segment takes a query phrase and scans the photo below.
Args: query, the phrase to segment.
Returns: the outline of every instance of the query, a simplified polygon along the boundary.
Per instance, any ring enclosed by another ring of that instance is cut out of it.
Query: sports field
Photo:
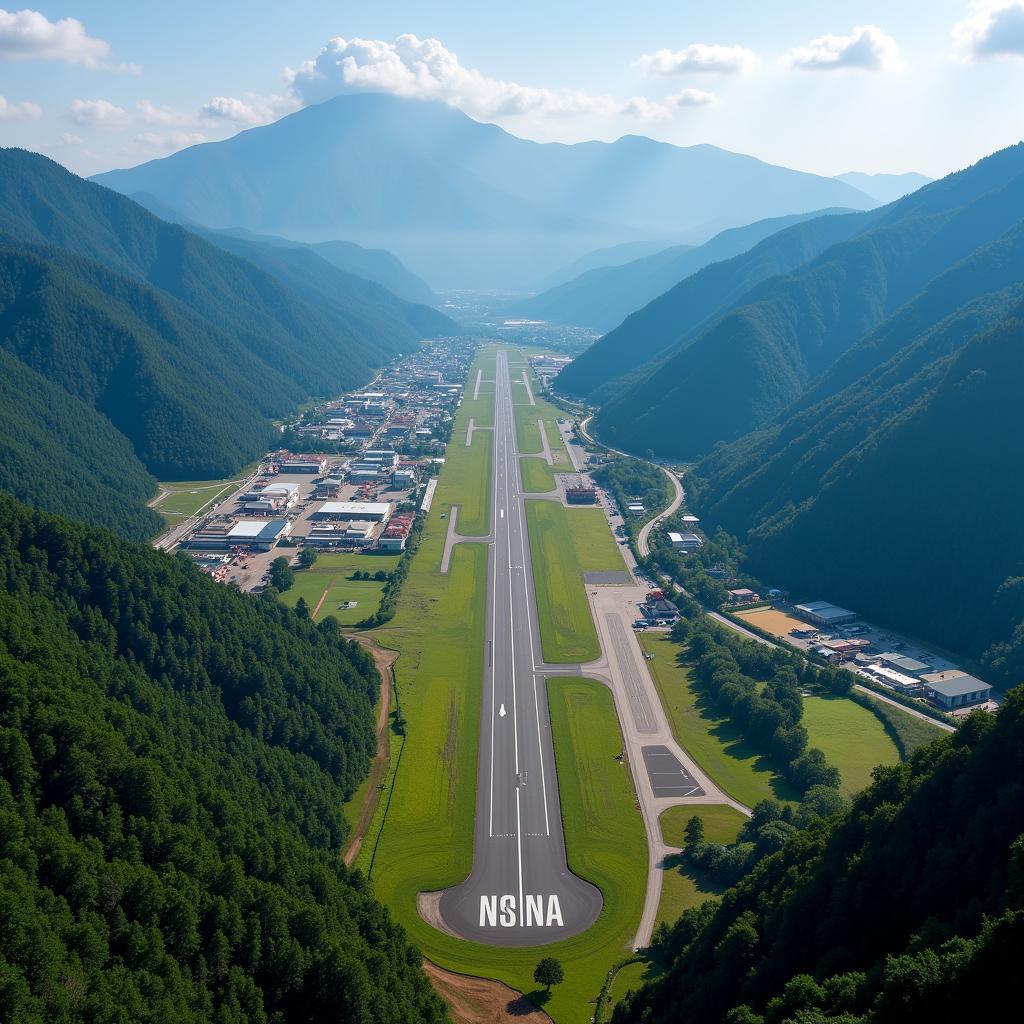
[[[804,630],[811,628],[808,623],[773,608],[764,608],[735,612],[735,616],[779,638],[789,638],[793,629]]]
[[[766,759],[751,748],[731,723],[716,713],[691,685],[688,670],[676,661],[681,648],[664,634],[643,633],[639,637],[642,648],[654,658],[648,662],[676,739],[714,782],[732,798],[752,808],[761,799],[796,799],[798,795],[787,782],[773,772]]]
[[[842,778],[841,790],[848,795],[864,789],[871,781],[871,770],[878,764],[897,764],[900,759],[900,752],[877,716],[867,709],[844,697],[821,696],[805,698],[804,703],[803,723],[808,732],[810,747],[820,747],[830,762],[838,767]]]

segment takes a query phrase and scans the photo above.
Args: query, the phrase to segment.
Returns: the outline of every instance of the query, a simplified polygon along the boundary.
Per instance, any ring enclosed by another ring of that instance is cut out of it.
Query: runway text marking
[[[525,927],[539,926],[543,927],[564,926],[558,896],[527,895],[524,899],[523,921],[517,913],[517,899],[515,895],[508,894],[499,896],[480,895],[480,927],[513,927],[520,923]]]

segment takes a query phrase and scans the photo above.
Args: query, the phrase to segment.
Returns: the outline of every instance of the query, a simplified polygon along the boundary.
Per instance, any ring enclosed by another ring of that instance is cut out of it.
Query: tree
[[[318,553],[315,548],[303,547],[299,555],[299,563],[302,568],[310,568],[317,561]]]
[[[551,986],[561,983],[564,979],[564,970],[560,961],[552,957],[545,957],[540,960],[535,969],[533,977],[536,983],[546,985],[546,990],[550,993]]]
[[[308,619],[310,617],[310,613],[308,605],[304,598],[300,596],[297,601],[295,607],[296,613],[302,618]]]
[[[688,820],[684,830],[687,849],[698,846],[703,842],[705,833],[704,822],[698,815],[693,815]]]
[[[269,571],[269,582],[271,587],[280,592],[287,591],[294,583],[294,571],[285,556],[279,556],[272,561]]]

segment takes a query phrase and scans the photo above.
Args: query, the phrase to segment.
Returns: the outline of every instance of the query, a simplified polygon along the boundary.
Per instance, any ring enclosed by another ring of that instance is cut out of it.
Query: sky
[[[136,164],[200,142],[221,139],[340,93],[372,90],[443,101],[527,139],[568,142],[641,134],[679,145],[709,143],[797,169],[832,175],[847,171],[949,173],[1024,137],[1024,0],[859,2],[636,0],[523,0],[482,4],[477,0],[291,0],[177,0],[173,3],[64,1],[0,9],[0,144],[37,149],[82,174]]]

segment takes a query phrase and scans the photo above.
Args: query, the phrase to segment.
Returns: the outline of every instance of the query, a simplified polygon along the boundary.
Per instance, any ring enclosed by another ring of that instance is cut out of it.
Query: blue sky
[[[1024,0],[894,2],[629,2],[557,0],[481,4],[477,2],[253,2],[179,0],[162,4],[67,1],[0,10],[0,143],[39,149],[81,173],[134,164],[202,140],[218,139],[339,92],[377,89],[443,100],[527,138],[568,142],[638,133],[682,145],[711,143],[785,165],[826,174],[852,170],[943,174],[1024,137]]]

